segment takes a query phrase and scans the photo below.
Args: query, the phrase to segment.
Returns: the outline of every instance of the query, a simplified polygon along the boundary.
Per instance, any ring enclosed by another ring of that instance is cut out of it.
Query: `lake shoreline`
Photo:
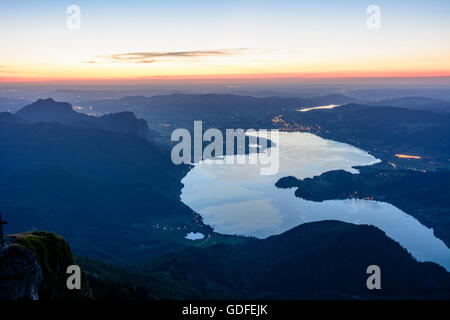
[[[324,139],[310,133],[296,133],[280,132],[280,170],[276,175],[269,177],[259,175],[257,168],[246,165],[218,165],[203,162],[199,163],[183,178],[182,201],[202,216],[205,223],[212,226],[216,232],[226,234],[240,234],[262,238],[281,233],[301,224],[321,220],[338,220],[358,224],[371,224],[383,230],[392,238],[400,243],[422,261],[438,261],[442,256],[447,254],[448,249],[442,241],[434,236],[432,230],[396,207],[384,202],[374,203],[370,201],[349,202],[344,200],[337,200],[330,203],[317,203],[298,198],[292,191],[279,189],[274,185],[280,178],[291,175],[304,179],[314,177],[337,169],[352,173],[358,173],[361,167],[372,165],[381,162],[362,149],[343,143]],[[402,226],[408,226],[413,234],[423,234],[425,244],[418,243],[412,237],[402,231]],[[244,157],[248,155],[237,155],[233,157]],[[394,221],[391,225],[386,221]]]

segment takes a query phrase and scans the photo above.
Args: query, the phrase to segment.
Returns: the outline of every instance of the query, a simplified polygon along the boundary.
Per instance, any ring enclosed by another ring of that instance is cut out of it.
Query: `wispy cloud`
[[[206,50],[182,51],[158,52],[142,52],[122,53],[99,57],[115,62],[142,63],[152,63],[173,58],[198,58],[207,57],[228,56],[240,54],[247,52],[250,49],[242,48],[238,48],[234,49]],[[90,61],[87,63],[95,63],[94,61]]]

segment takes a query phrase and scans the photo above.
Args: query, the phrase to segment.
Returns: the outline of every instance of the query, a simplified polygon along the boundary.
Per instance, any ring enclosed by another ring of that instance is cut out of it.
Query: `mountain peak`
[[[46,99],[39,99],[34,103],[40,103],[38,104],[42,103],[46,103],[57,102],[52,98],[48,98]]]
[[[72,104],[65,102],[58,102],[51,98],[46,99],[40,99],[24,107],[15,113],[16,115],[25,120],[33,122],[52,121],[56,121],[64,123],[67,123],[76,121],[81,120],[87,116],[77,112],[72,109]]]
[[[40,107],[44,106],[50,108],[62,108],[68,110],[73,110],[71,104],[66,102],[60,102],[56,101],[52,98],[49,98],[45,99],[39,99],[37,100],[33,103],[28,106],[36,107]]]

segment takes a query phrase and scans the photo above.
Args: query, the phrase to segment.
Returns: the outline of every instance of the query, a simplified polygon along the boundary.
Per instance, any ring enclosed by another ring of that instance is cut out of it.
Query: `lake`
[[[309,133],[294,133],[280,132],[279,141],[277,146],[280,157],[280,172],[271,176],[260,175],[259,165],[245,164],[224,165],[203,161],[195,165],[182,181],[184,185],[181,197],[182,201],[202,216],[205,223],[211,225],[218,233],[247,235],[262,238],[281,233],[304,223],[323,220],[338,220],[351,223],[373,225],[384,231],[388,236],[398,242],[420,261],[433,261],[450,270],[450,251],[442,240],[435,237],[432,230],[423,225],[416,219],[388,203],[366,200],[349,199],[318,202],[308,201],[294,196],[295,189],[279,189],[274,185],[280,178],[291,175],[300,178],[312,177],[327,171],[342,169],[357,174],[358,172],[353,166],[370,165],[380,161],[367,152],[347,144],[321,138]],[[227,157],[244,157],[248,159],[248,155],[236,155]]]

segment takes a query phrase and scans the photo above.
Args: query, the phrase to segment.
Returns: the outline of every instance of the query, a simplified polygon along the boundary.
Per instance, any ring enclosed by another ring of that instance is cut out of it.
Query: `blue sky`
[[[404,72],[411,70],[438,72],[450,70],[450,20],[450,1],[208,1],[18,1],[0,2],[0,40],[3,45],[0,54],[0,77],[63,77],[66,69],[78,77],[132,77],[235,73],[239,74],[310,73],[374,72],[378,70],[388,72]],[[135,61],[109,59],[111,55],[141,52],[174,52],[249,49],[227,55],[190,58],[172,57],[149,60],[137,67]],[[66,27],[66,8],[73,3],[81,8],[81,30],[69,31]],[[366,8],[373,3],[381,8],[381,30],[368,30]]]

